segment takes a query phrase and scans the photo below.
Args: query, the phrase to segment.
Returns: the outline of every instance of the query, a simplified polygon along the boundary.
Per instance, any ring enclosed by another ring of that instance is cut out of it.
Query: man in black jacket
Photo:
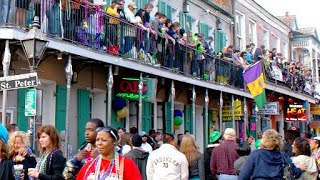
[[[133,135],[132,138],[132,143],[133,149],[126,154],[125,153],[125,157],[127,157],[133,160],[139,169],[140,172],[143,178],[143,180],[147,180],[146,171],[146,167],[149,154],[149,153],[141,149],[142,142],[142,138],[138,135]]]

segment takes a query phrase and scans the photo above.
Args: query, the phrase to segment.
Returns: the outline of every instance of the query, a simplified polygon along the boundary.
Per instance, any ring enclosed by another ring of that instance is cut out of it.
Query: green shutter
[[[180,27],[183,29],[185,29],[185,17],[184,13],[180,11],[179,15],[179,19]]]
[[[172,7],[169,5],[165,6],[167,7],[166,12],[167,19],[168,17],[171,21],[172,19]]]
[[[193,127],[192,112],[192,107],[191,105],[187,105],[185,111],[185,130],[187,130],[191,133],[193,133]]]
[[[222,49],[226,44],[226,37],[223,33],[216,30],[214,32],[215,49],[216,52],[218,52],[222,50]]]
[[[142,130],[148,132],[151,128],[152,130],[152,103],[148,102],[143,102],[142,107]]]
[[[158,11],[163,14],[166,14],[166,3],[162,1],[159,1],[158,7]]]
[[[79,89],[78,92],[78,107],[77,105],[78,113],[78,147],[82,144],[85,138],[85,136],[84,135],[86,122],[90,119],[90,92],[87,90]]]
[[[198,33],[203,33],[202,29],[202,25],[203,25],[199,20],[198,23]]]
[[[17,97],[18,103],[17,120],[17,124],[19,128],[19,130],[23,131],[27,131],[29,128],[28,124],[28,119],[25,115],[24,113],[25,109],[25,95],[27,88],[22,88],[24,89],[18,89],[18,99]]]
[[[190,16],[186,15],[186,22],[189,22],[190,29],[186,29],[188,32],[188,30],[192,31],[192,18]]]
[[[171,102],[166,102],[165,107],[165,112],[166,116],[165,119],[165,128],[166,126],[165,130],[167,130],[164,132],[171,133],[172,131],[172,129],[171,129],[173,121],[172,122],[171,115]]]
[[[209,34],[209,26],[208,25],[204,25],[203,29],[204,27],[203,32],[206,40],[208,38]]]
[[[56,111],[55,122],[55,126],[59,132],[63,130],[65,130],[66,112],[66,92],[67,90],[66,85],[57,85],[56,88]]]

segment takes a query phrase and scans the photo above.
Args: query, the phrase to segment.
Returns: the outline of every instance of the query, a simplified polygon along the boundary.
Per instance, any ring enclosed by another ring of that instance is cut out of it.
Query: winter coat
[[[256,180],[265,179],[282,180],[283,176],[283,159],[281,158],[285,157],[286,161],[290,164],[294,174],[295,178],[299,178],[301,175],[302,171],[293,164],[290,158],[287,154],[282,153],[278,151],[271,151],[262,149],[258,149],[256,150],[251,152],[243,166],[242,165],[241,171],[239,175],[239,180],[245,180],[254,179]]]
[[[311,156],[301,155],[294,157],[291,158],[293,163],[296,165],[301,164],[305,164],[307,165],[307,169],[304,171],[299,179],[302,180],[306,179],[307,180],[315,180],[317,177],[318,172],[316,163],[315,159]]]
[[[148,159],[149,154],[150,153],[146,152],[140,148],[136,148],[134,149],[133,149],[124,155],[124,156],[129,158],[133,160],[137,166],[143,178],[143,180],[147,180],[146,169],[146,167]]]

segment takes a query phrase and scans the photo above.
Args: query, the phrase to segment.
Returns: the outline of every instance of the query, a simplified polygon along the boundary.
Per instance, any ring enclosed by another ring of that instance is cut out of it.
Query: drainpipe
[[[208,127],[209,127],[208,123],[209,125],[208,120],[208,116],[209,102],[208,89],[206,89],[205,92],[205,100],[204,98],[205,105],[204,120],[204,142],[205,140],[204,144],[204,148],[206,148],[208,143]]]
[[[143,87],[143,83],[142,72],[140,72],[140,78],[138,87],[139,91],[139,103],[138,107],[139,107],[138,113],[139,111],[138,118],[138,127],[139,131],[142,131],[142,109],[143,111],[142,107],[142,103]]]
[[[66,77],[67,81],[67,87],[66,98],[67,96],[66,103],[66,114],[65,131],[65,150],[66,156],[69,160],[70,157],[68,145],[69,143],[69,128],[70,130],[69,123],[69,119],[70,103],[70,99],[71,83],[73,72],[72,65],[72,61],[71,54],[69,54],[68,58],[68,62],[65,68]]]
[[[235,1],[237,0],[232,0],[232,8],[233,22],[233,42],[234,48],[237,44],[237,37],[236,24],[236,20],[235,5]],[[231,25],[232,27],[232,22]]]
[[[192,91],[192,120],[193,128],[193,132],[191,132],[194,136],[196,138],[195,124],[196,112],[195,113],[196,107],[195,109],[196,95],[195,86],[193,86]]]
[[[3,60],[2,62],[3,66],[3,77],[4,77],[8,76],[9,72],[10,63],[11,59],[11,55],[9,45],[9,40],[6,40],[5,50]],[[5,126],[6,126],[6,111],[7,95],[7,90],[4,89],[3,92],[2,110],[2,125]]]
[[[293,35],[292,29],[289,33],[289,61],[290,63],[293,59],[292,58],[292,52],[293,54],[292,49]]]
[[[113,80],[112,65],[109,65],[108,79],[107,86],[108,91],[107,102],[108,102],[107,105],[107,117],[106,124],[109,126],[111,126],[112,118],[111,114],[112,100],[112,92],[113,84]]]
[[[221,90],[220,92],[219,107],[219,131],[222,132],[222,113],[223,99],[223,95]]]
[[[172,123],[170,124],[171,128],[171,132],[174,132],[174,124],[173,126],[174,122],[173,124],[174,120],[174,107],[175,91],[174,82],[172,79],[171,86],[171,101],[170,99],[171,103],[171,117]]]

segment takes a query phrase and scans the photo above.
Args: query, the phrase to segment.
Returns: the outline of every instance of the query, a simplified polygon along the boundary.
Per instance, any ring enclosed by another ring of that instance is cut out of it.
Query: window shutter
[[[24,113],[25,109],[25,95],[27,88],[22,88],[24,89],[18,89],[18,97],[17,99],[18,103],[17,120],[17,124],[19,128],[19,130],[24,131],[26,132],[29,128],[28,124],[28,119],[25,115]]]
[[[170,133],[172,132],[171,125],[172,127],[173,120],[171,118],[171,102],[166,102],[165,106],[165,110],[166,112],[165,111],[166,116],[165,119],[166,117],[165,122],[165,132]]]
[[[169,5],[165,6],[167,7],[166,12],[167,19],[168,17],[171,21],[172,19],[172,7]]]
[[[209,35],[209,26],[208,25],[204,25],[204,31],[203,29],[204,33],[203,31],[206,41]]]
[[[220,37],[219,31],[215,30],[214,31],[214,40],[215,44],[214,42],[215,48],[215,54],[216,54],[221,50],[220,47],[220,41],[219,37],[220,39],[219,35]]]
[[[55,125],[56,127],[59,132],[63,130],[65,130],[66,114],[66,92],[67,90],[66,85],[57,85],[56,90],[56,108]]]
[[[145,7],[145,6],[148,2],[148,0],[141,0],[141,5],[140,3],[141,7],[139,8],[144,9]]]
[[[191,105],[187,105],[185,109],[185,130],[188,130],[191,134],[193,131],[193,127],[192,112],[192,107]]]
[[[90,93],[88,90],[80,89],[78,91],[78,107],[77,105],[78,113],[78,147],[82,144],[85,138],[84,134],[85,128],[85,126],[87,122],[91,117],[90,116]]]
[[[148,102],[143,102],[142,109],[142,130],[148,132],[151,128],[152,130],[152,103]]]
[[[165,14],[166,14],[166,3],[162,1],[159,1],[158,10],[160,13]]]
[[[198,33],[203,33],[203,27],[201,26],[204,24],[199,21],[198,22]]]
[[[185,17],[184,13],[180,11],[179,16],[179,18],[180,28],[185,29]]]

